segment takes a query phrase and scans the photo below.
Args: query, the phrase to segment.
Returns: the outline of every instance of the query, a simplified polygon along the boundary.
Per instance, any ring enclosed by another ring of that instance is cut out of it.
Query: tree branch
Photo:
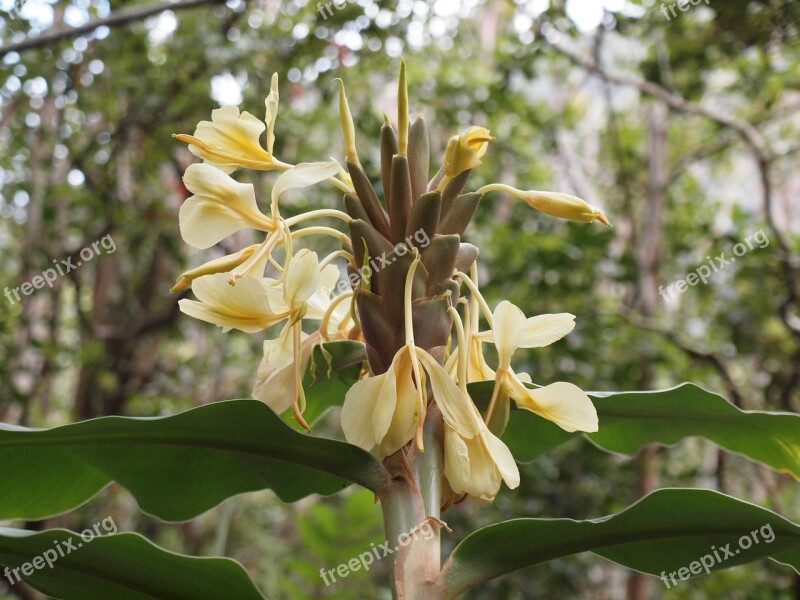
[[[149,17],[168,10],[177,11],[196,7],[208,4],[222,4],[225,0],[183,0],[176,2],[168,1],[155,5],[122,10],[103,18],[93,20],[82,26],[65,28],[61,27],[54,28],[38,35],[24,39],[18,42],[10,43],[0,46],[0,58],[11,52],[18,52],[30,49],[49,45],[65,39],[89,33],[102,26],[111,27],[118,27],[143,20]]]
[[[744,398],[743,394],[734,380],[726,363],[721,357],[714,353],[697,349],[686,343],[674,332],[655,325],[650,319],[644,318],[630,311],[623,311],[618,314],[630,324],[640,329],[659,334],[665,339],[681,350],[691,358],[708,363],[715,370],[722,380],[730,396],[731,401],[739,408],[744,408]]]
[[[631,86],[646,94],[660,99],[673,109],[683,112],[703,116],[722,125],[730,128],[736,131],[759,158],[768,162],[773,158],[760,131],[750,123],[718,112],[713,109],[687,100],[681,96],[653,82],[627,75],[609,72],[595,61],[584,57],[576,52],[550,40],[543,32],[544,25],[537,23],[535,31],[541,42],[559,54],[563,55],[576,65],[589,72],[597,74],[607,81],[620,85]]]

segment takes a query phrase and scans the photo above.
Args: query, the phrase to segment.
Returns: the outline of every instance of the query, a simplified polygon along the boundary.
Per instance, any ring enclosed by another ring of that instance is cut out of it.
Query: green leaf
[[[252,583],[243,567],[233,560],[221,558],[198,558],[179,555],[157,547],[140,535],[129,533],[91,538],[92,531],[85,532],[85,541],[80,535],[61,529],[37,533],[18,529],[0,528],[0,563],[9,569],[19,569],[27,563],[28,577],[21,571],[4,571],[3,580],[17,582],[17,574],[30,585],[51,597],[63,600],[113,599],[118,600],[197,600],[201,598],[213,598],[217,600],[263,600],[263,596]]]
[[[579,521],[568,519],[516,519],[489,526],[472,533],[458,545],[446,563],[441,576],[443,587],[453,596],[476,584],[516,570],[581,552],[590,551],[629,568],[658,576],[671,574],[704,558],[710,572],[769,557],[789,565],[800,573],[800,526],[768,510],[711,490],[665,489],[656,491],[619,513],[599,519]]]
[[[648,444],[673,445],[688,437],[702,437],[725,449],[800,479],[800,415],[792,413],[742,411],[722,397],[687,382],[672,389],[648,392],[588,392],[599,414],[599,432],[585,435],[595,444],[606,451],[632,455]],[[522,462],[528,461],[578,435],[567,433],[554,424],[525,410],[512,410],[508,426],[502,437],[516,458]],[[492,381],[470,385],[470,393],[479,405],[491,396]]]
[[[354,482],[375,492],[383,483],[383,468],[369,453],[346,443],[301,434],[291,429],[263,403],[252,400],[233,400],[202,406],[174,416],[159,418],[107,417],[45,430],[31,430],[0,424],[0,478],[4,483],[0,501],[0,519],[39,519],[69,510],[84,502],[113,480],[128,489],[136,498],[143,510],[163,519],[173,521],[191,519],[229,497],[244,492],[270,488],[287,503],[315,493],[330,495]]]

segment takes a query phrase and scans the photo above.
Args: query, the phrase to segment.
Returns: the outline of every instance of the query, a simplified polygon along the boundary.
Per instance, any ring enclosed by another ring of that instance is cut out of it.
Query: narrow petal
[[[384,437],[381,442],[378,454],[380,458],[385,458],[405,446],[414,436],[418,419],[417,400],[417,394],[412,375],[410,359],[407,352],[401,350],[390,368],[395,374],[395,388],[394,392],[396,400],[390,424]]]
[[[445,421],[463,436],[468,438],[477,434],[482,423],[474,406],[471,399],[459,388],[445,370],[432,356],[422,349],[416,349],[417,355],[429,378],[436,403],[442,412]]]
[[[523,338],[520,347],[525,348],[534,348],[547,346],[561,339],[573,330],[575,325],[575,316],[568,313],[559,313],[555,314],[545,314],[532,317],[527,319]]]
[[[258,210],[253,185],[239,183],[215,167],[204,164],[195,164],[188,167],[183,180],[188,190],[194,194],[181,205],[179,213],[179,223],[182,236],[188,244],[201,249],[209,248],[226,237],[238,231],[249,228],[264,231],[270,231],[272,227],[271,221]]]
[[[510,377],[512,384],[511,395],[519,407],[529,410],[555,423],[565,430],[571,432],[577,431],[592,432],[598,431],[598,418],[596,410],[588,396],[579,388],[571,383],[563,382],[557,382],[538,389],[528,389],[515,377]]]
[[[275,137],[274,129],[277,116],[279,102],[278,73],[273,73],[271,81],[270,91],[268,96],[265,101],[266,114],[265,115],[265,121],[267,129],[267,151],[272,156]]]
[[[307,249],[301,249],[292,259],[287,267],[283,284],[285,301],[293,312],[299,310],[302,305],[317,289],[319,285],[320,273],[318,257],[316,253]]]
[[[273,219],[278,215],[278,201],[281,195],[287,191],[309,187],[336,175],[339,171],[341,167],[337,161],[333,160],[328,162],[302,163],[297,165],[281,174],[276,181],[273,187],[271,198],[272,198],[272,209]]]
[[[512,355],[523,341],[526,327],[526,319],[524,314],[518,307],[507,301],[503,301],[498,305],[493,314],[493,325],[494,341],[498,350],[499,362],[499,369],[504,369],[510,366]]]
[[[520,476],[518,467],[509,449],[505,443],[487,429],[482,434],[483,441],[492,457],[504,481],[510,489],[515,489],[520,484]]]
[[[455,493],[463,493],[469,484],[470,472],[470,467],[469,452],[466,444],[462,437],[451,427],[445,424],[444,466],[445,475],[450,486]]]

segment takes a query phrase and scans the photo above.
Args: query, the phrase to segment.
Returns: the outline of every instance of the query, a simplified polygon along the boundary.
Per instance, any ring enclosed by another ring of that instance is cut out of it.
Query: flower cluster
[[[173,290],[191,287],[197,300],[180,300],[182,312],[220,327],[253,333],[282,323],[278,337],[266,340],[253,395],[279,413],[290,410],[305,428],[302,378],[315,346],[324,342],[347,339],[363,342],[369,362],[363,377],[348,391],[340,414],[345,439],[384,458],[415,446],[423,452],[423,424],[435,403],[443,419],[444,472],[452,492],[492,501],[504,480],[511,489],[519,485],[519,472],[510,451],[500,438],[508,422],[512,399],[517,408],[531,411],[569,431],[597,431],[597,414],[587,394],[565,381],[535,388],[528,374],[515,372],[511,362],[516,349],[542,347],[563,338],[575,325],[571,314],[528,316],[506,300],[491,310],[479,290],[476,247],[461,240],[483,196],[496,190],[512,194],[545,214],[576,221],[608,223],[602,213],[578,198],[552,192],[524,191],[494,183],[464,194],[471,170],[479,166],[493,138],[486,128],[474,126],[450,139],[439,172],[429,180],[430,152],[425,120],[409,117],[404,64],[399,84],[397,129],[386,119],[380,135],[382,200],[359,161],[353,120],[342,83],[339,104],[345,147],[346,169],[335,160],[291,165],[274,156],[275,128],[278,106],[277,74],[273,78],[264,121],[231,105],[212,111],[212,120],[200,122],[193,135],[177,135],[202,162],[188,167],[183,180],[191,195],[180,209],[180,229],[185,242],[199,249],[209,248],[241,229],[262,232],[264,241],[182,273]],[[284,193],[325,182],[344,194],[344,210],[320,209],[284,219],[279,202]],[[239,168],[281,172],[272,187],[269,211],[261,212],[253,185],[236,182],[230,175]],[[388,254],[402,241],[412,246],[368,278],[351,277],[352,289],[340,293],[340,264],[352,274],[373,258]],[[308,236],[330,236],[338,241],[342,249],[322,258],[308,248],[295,249],[297,239]],[[495,381],[489,406],[482,412],[471,399],[468,383]],[[499,355],[496,370],[484,361],[483,344],[494,344]],[[344,230],[309,222],[321,220],[344,222]]]

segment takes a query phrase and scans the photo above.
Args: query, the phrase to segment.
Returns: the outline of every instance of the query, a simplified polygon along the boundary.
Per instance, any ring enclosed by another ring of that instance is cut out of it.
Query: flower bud
[[[610,224],[603,212],[590,205],[580,198],[566,194],[553,192],[528,191],[519,196],[533,208],[551,216],[574,221],[586,223],[598,221],[610,228]]]
[[[488,143],[492,138],[488,129],[474,125],[459,135],[453,137],[449,140],[444,159],[444,171],[447,176],[454,177],[466,170],[472,169],[481,164],[481,160],[488,147]]]
[[[607,226],[611,226],[603,212],[597,209],[578,197],[562,193],[539,191],[524,191],[502,184],[490,184],[478,190],[477,194],[485,194],[492,191],[503,191],[526,202],[530,206],[543,213],[559,218],[586,223],[598,221]]]

